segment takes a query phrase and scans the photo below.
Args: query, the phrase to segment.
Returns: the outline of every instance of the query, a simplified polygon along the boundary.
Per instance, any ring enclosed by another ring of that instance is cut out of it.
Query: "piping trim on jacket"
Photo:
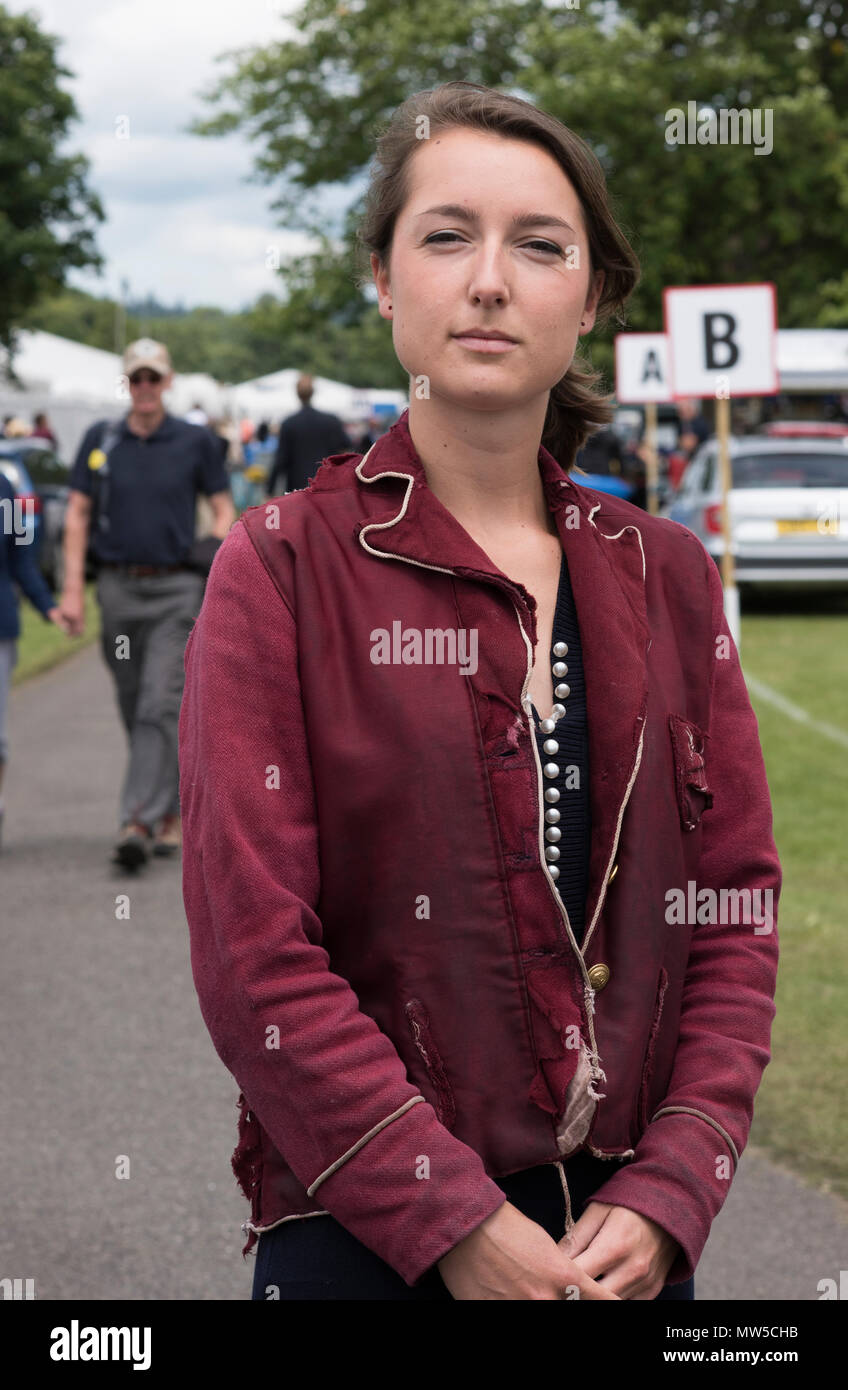
[[[564,1195],[565,1207],[565,1218],[564,1235],[567,1239],[570,1236],[575,1224],[573,1218],[569,1191],[566,1177],[562,1161],[557,1159],[553,1164],[558,1170]]]
[[[646,723],[646,715],[642,719],[642,724],[634,767],[620,807],[611,855],[609,859],[604,873],[602,887],[592,920],[583,942],[583,952],[585,952],[605,901],[610,872],[617,852],[623,818],[641,763]]]
[[[425,1102],[424,1096],[420,1094],[411,1098],[393,1113],[386,1117],[374,1126],[322,1173],[317,1177],[307,1189],[307,1196],[312,1196],[319,1186],[323,1182],[331,1176],[352,1157],[371,1139],[396,1119],[416,1104]]]
[[[593,992],[584,958],[574,936],[567,910],[550,873],[545,854],[544,837],[543,774],[536,740],[531,727],[530,737],[537,773],[539,808],[538,835],[540,863],[563,921],[573,950],[582,972],[584,984],[584,999],[591,1046],[589,1053],[591,1076],[587,1086],[587,1092],[596,1102],[599,1098],[594,1089],[594,1082],[606,1078],[601,1068],[593,1026]],[[524,712],[530,722],[528,686],[532,670],[533,649],[523,624],[518,606],[513,603],[527,654],[527,668],[520,698]]]
[[[250,1219],[241,1224],[241,1231],[247,1235],[248,1230],[261,1235],[272,1230],[288,1221],[306,1219],[313,1216],[324,1215],[331,1215],[327,1210],[315,1211],[288,1215],[269,1225],[261,1226],[255,1225]]]
[[[646,562],[644,548],[642,540],[641,532],[635,524],[630,523],[625,526],[617,533],[611,535],[600,531],[593,519],[595,511],[599,510],[602,504],[598,503],[589,511],[589,520],[598,532],[599,535],[606,539],[618,539],[625,531],[630,530],[635,531],[639,540],[640,548],[642,559],[643,581],[646,579]]]
[[[620,1152],[612,1151],[606,1151],[599,1149],[588,1143],[588,1149],[594,1157],[605,1160],[621,1159],[621,1160],[634,1157],[636,1151],[632,1148],[626,1149]]]
[[[724,1139],[733,1155],[735,1166],[739,1165],[739,1155],[733,1140],[725,1129],[711,1117],[696,1109],[683,1106],[669,1106],[657,1111],[652,1118],[651,1123],[662,1115],[673,1113],[683,1113],[702,1118],[716,1130]]]
[[[392,559],[454,576],[454,571],[448,568],[424,563],[405,556],[399,556],[378,550],[370,546],[364,538],[366,532],[372,529],[387,529],[393,527],[405,514],[414,485],[415,480],[412,474],[388,470],[372,477],[363,477],[360,471],[372,451],[369,449],[354,470],[360,481],[368,484],[376,482],[387,476],[407,480],[408,485],[400,511],[390,520],[383,522],[372,522],[363,525],[359,531],[358,538],[364,549],[377,557]]]
[[[645,729],[647,720],[645,715],[642,719],[642,724],[634,767],[620,807],[612,851],[603,876],[602,887],[592,920],[584,937],[582,949],[585,954],[604,904],[611,870],[616,856],[624,814],[642,759]],[[589,519],[600,537],[611,540],[620,538],[626,530],[634,530],[639,542],[642,561],[642,575],[644,584],[646,576],[646,563],[641,531],[635,525],[629,524],[613,535],[602,532],[593,520],[594,512],[600,509],[602,503],[598,503],[590,510]]]

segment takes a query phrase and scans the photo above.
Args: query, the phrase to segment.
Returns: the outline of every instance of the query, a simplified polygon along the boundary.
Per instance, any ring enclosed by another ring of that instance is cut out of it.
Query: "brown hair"
[[[376,253],[387,270],[396,221],[409,196],[411,158],[420,145],[422,126],[430,134],[456,127],[479,129],[509,138],[529,140],[545,149],[557,160],[577,192],[585,219],[590,253],[590,276],[602,268],[606,275],[597,309],[596,326],[602,326],[614,316],[619,325],[625,323],[621,309],[639,279],[639,261],[611,212],[602,168],[586,142],[551,115],[524,100],[475,83],[454,81],[410,95],[394,112],[376,140],[377,153],[365,199],[364,215],[357,232],[358,249],[367,264],[370,253]],[[575,355],[570,368],[551,391],[541,442],[566,469],[572,467],[578,450],[596,429],[613,419],[612,397],[597,390],[602,375]],[[356,276],[360,288],[371,282],[370,263]]]

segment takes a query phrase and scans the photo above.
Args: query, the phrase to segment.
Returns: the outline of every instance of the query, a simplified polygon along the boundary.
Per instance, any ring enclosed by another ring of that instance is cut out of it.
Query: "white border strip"
[[[843,747],[848,748],[848,733],[829,723],[815,720],[807,711],[789,701],[777,691],[755,677],[742,672],[748,689],[760,698],[768,702],[787,716],[799,723],[803,724]]]

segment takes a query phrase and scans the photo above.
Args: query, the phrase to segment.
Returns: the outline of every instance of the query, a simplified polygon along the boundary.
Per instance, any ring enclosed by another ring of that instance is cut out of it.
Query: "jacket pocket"
[[[641,1137],[648,1125],[648,1100],[653,1071],[654,1053],[663,1010],[664,998],[668,984],[668,975],[665,968],[661,968],[658,979],[658,985],[655,1000],[654,1012],[643,1064],[637,1111],[638,1132]]]
[[[405,1006],[405,1012],[415,1044],[423,1059],[436,1099],[436,1111],[439,1121],[449,1130],[453,1129],[456,1117],[455,1099],[441,1058],[432,1039],[429,1017],[421,1001],[417,999],[410,999]]]
[[[706,781],[704,757],[704,734],[697,725],[675,714],[669,714],[668,719],[673,751],[677,800],[681,824],[688,832],[695,829],[703,812],[713,805],[713,794]]]

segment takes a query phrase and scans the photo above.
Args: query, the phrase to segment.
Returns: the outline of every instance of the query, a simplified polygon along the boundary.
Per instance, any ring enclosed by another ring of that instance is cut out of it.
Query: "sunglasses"
[[[144,369],[133,373],[129,378],[130,385],[136,386],[142,384],[158,384],[162,379],[161,375],[151,370]]]

